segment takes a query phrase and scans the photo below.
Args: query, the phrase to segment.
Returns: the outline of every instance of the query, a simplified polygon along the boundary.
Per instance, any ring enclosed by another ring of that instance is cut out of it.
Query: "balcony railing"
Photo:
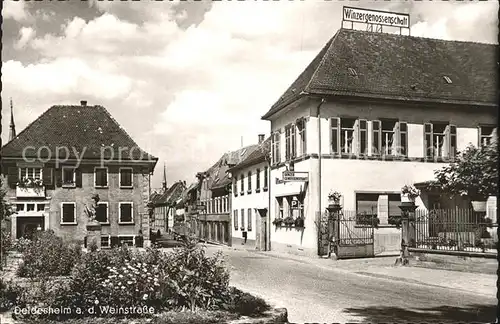
[[[229,209],[229,195],[224,195],[226,196],[217,197],[207,200],[202,200],[201,204],[202,202],[206,207],[205,213],[210,214],[226,214],[230,212]]]
[[[45,197],[45,188],[44,186],[38,187],[32,188],[34,187],[21,187],[17,186],[16,189],[16,197],[23,198]]]

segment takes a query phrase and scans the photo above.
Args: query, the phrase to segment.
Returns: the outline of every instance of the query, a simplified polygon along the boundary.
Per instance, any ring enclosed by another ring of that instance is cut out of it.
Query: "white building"
[[[378,216],[381,225],[375,232],[375,251],[379,252],[399,249],[400,231],[389,223],[391,215],[400,215],[400,190],[403,185],[433,180],[435,170],[441,167],[470,143],[477,145],[491,137],[496,126],[498,108],[496,82],[496,45],[451,41],[341,29],[335,35],[283,95],[262,118],[271,122],[272,142],[270,221],[282,217],[305,217],[304,226],[300,231],[272,225],[271,236],[272,249],[317,255],[319,251],[318,222],[327,205],[328,195],[331,190],[340,192],[343,196],[342,204],[345,212],[372,214]],[[423,191],[416,203],[421,209],[436,204],[447,205],[460,203]],[[283,172],[287,168],[308,173],[308,181],[282,183]]]
[[[268,250],[270,238],[270,224],[268,221],[268,213],[270,196],[269,185],[269,176],[270,138],[264,140],[264,134],[259,135],[259,147],[238,164],[229,170],[233,179],[232,202],[232,245],[243,245],[260,250]]]

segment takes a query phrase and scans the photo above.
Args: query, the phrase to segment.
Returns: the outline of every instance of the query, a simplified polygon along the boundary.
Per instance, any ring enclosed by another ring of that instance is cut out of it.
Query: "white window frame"
[[[40,173],[39,171],[40,178],[39,179],[43,181],[43,168],[38,166],[34,167],[27,166],[29,167],[19,167],[18,170],[18,179],[22,179],[22,170],[24,169],[26,173],[27,179],[28,177],[28,169],[39,169]],[[33,179],[36,179],[34,176]]]
[[[109,202],[105,201],[100,201],[97,205],[104,204],[107,206],[106,209],[106,216],[107,222],[100,222],[100,224],[110,224],[109,219]]]
[[[121,245],[120,238],[125,237],[132,237],[132,247],[135,247],[136,243],[136,235],[119,234],[118,236],[118,240],[121,247]]]
[[[62,186],[65,187],[76,187],[76,167],[72,166],[63,166],[61,170],[62,170],[61,177]],[[73,170],[73,182],[71,183],[65,183],[65,171],[66,169],[70,169]]]
[[[94,167],[94,187],[97,188],[108,188],[109,186],[109,172],[108,167]],[[97,185],[97,173],[95,172],[99,169],[105,169],[106,171],[106,184],[105,186]]]
[[[119,208],[118,212],[119,216],[118,220],[118,224],[134,224],[134,207],[133,202],[119,202]],[[124,222],[120,219],[122,218],[121,211],[121,206],[124,204],[130,204],[131,206],[131,218],[132,218],[130,222]]]
[[[60,205],[60,225],[77,225],[77,217],[76,202],[61,202]],[[68,205],[71,204],[74,206],[74,222],[63,222],[63,207],[64,205]]]
[[[497,128],[493,125],[480,125],[479,128],[479,140],[478,147],[480,147],[483,145],[489,145],[486,143],[491,143],[491,142],[495,136]],[[490,134],[486,135],[483,133],[483,129],[486,128],[492,128],[492,132]]]
[[[133,180],[134,173],[133,172],[133,168],[131,167],[120,167],[119,170],[119,184],[120,188],[133,188],[134,181]],[[130,170],[131,172],[131,185],[129,186],[122,185],[121,179],[122,180],[121,176],[122,170]]]
[[[101,235],[101,248],[111,248],[111,235]],[[108,238],[108,246],[106,246],[102,245],[102,238],[103,238],[106,237]]]

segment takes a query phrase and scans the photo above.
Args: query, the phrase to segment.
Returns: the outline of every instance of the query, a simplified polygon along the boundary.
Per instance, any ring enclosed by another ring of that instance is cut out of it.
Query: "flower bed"
[[[36,258],[31,249],[38,249],[40,258],[47,255],[47,251],[55,246],[53,254],[65,256],[66,250],[58,248],[59,239],[51,235],[47,235],[50,244],[44,245],[37,244],[37,239],[23,253],[33,257],[28,278],[29,285],[21,285],[11,284],[2,286],[2,295],[7,296],[3,309],[11,307],[68,310],[58,314],[15,314],[26,323],[112,323],[105,318],[112,318],[114,323],[123,318],[137,318],[137,324],[146,318],[148,323],[221,323],[237,319],[243,316],[258,317],[272,308],[263,300],[229,286],[229,273],[224,264],[220,252],[213,256],[206,256],[204,248],[199,246],[196,239],[186,239],[182,247],[168,253],[152,247],[144,251],[132,250],[126,247],[82,253],[76,259],[69,276],[51,277],[40,271],[39,265],[45,261]],[[116,311],[110,314],[110,309]]]

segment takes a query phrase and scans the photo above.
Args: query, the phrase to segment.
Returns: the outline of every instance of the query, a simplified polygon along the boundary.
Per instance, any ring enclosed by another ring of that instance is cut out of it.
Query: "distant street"
[[[287,307],[289,314],[289,320],[294,323],[315,322],[369,322],[373,323],[384,322],[443,322],[447,323],[470,322],[495,323],[497,299],[493,296],[489,297],[460,292],[449,289],[420,285],[410,285],[400,281],[393,281],[341,272],[334,269],[324,269],[308,263],[295,260],[282,259],[246,251],[223,249],[231,269],[231,284],[264,297],[278,307]],[[222,248],[211,246],[207,249],[212,252]]]

